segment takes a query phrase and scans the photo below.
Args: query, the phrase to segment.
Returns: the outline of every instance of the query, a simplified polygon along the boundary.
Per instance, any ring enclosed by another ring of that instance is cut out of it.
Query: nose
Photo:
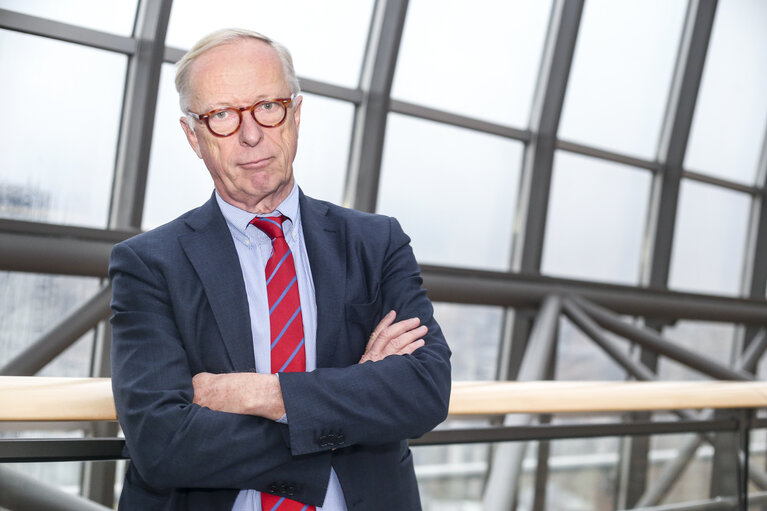
[[[242,113],[242,124],[238,133],[241,144],[249,146],[255,146],[260,142],[263,137],[263,128],[256,122],[251,114],[247,111]]]

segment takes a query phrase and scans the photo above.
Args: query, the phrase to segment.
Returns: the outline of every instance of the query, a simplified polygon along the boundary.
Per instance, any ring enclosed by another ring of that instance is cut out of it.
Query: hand
[[[273,420],[281,418],[285,413],[285,409],[278,377],[273,374],[249,373],[235,373],[215,374],[202,372],[194,376],[192,380],[194,391],[193,403],[217,411],[258,416]]]
[[[370,361],[378,361],[390,355],[402,355],[411,354],[426,343],[422,338],[429,329],[424,325],[420,325],[420,318],[413,318],[393,323],[396,316],[396,311],[390,311],[378,324],[371,335],[365,351],[359,363]]]

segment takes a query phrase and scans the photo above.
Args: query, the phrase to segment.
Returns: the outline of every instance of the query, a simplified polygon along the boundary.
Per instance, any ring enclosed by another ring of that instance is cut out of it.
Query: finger
[[[384,347],[383,351],[385,354],[398,353],[403,348],[413,342],[425,336],[429,329],[424,324],[411,330],[407,331],[393,339]]]
[[[415,341],[408,344],[400,350],[397,354],[402,355],[412,354],[416,350],[421,347],[425,345],[425,341],[423,339],[419,339]]]
[[[369,342],[367,343],[366,350],[367,351],[384,330],[391,325],[396,317],[396,312],[392,310],[384,316],[375,328],[369,339]]]
[[[391,341],[401,335],[418,327],[420,323],[420,318],[411,318],[392,324],[383,330],[377,337],[370,346],[370,351],[378,353],[384,351]]]

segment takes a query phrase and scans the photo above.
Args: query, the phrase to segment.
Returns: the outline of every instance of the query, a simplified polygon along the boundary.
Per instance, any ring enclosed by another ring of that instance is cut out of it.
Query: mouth
[[[262,158],[249,161],[239,164],[238,166],[248,170],[258,170],[263,168],[267,166],[271,162],[272,158],[267,156],[266,158]]]

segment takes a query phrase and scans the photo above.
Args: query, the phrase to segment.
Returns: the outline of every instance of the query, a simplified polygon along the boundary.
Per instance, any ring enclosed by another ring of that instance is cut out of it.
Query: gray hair
[[[216,47],[231,43],[240,39],[254,39],[263,41],[275,50],[282,64],[285,78],[290,89],[291,95],[297,95],[300,91],[300,85],[294,69],[292,58],[288,49],[281,44],[259,33],[244,29],[230,28],[216,31],[199,40],[177,63],[175,85],[178,92],[181,109],[186,115],[189,107],[189,76],[192,65],[197,58],[204,53]]]

